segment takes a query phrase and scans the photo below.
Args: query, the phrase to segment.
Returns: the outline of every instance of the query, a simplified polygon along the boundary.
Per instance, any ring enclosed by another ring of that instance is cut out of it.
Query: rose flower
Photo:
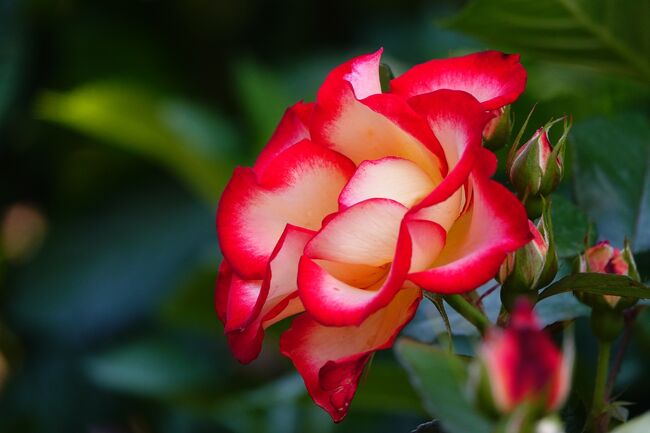
[[[217,211],[217,229],[224,258],[216,286],[216,307],[234,356],[243,363],[253,360],[260,351],[264,329],[289,316],[297,315],[280,340],[281,352],[293,361],[314,401],[339,422],[346,414],[364,366],[374,351],[390,347],[399,332],[413,316],[425,290],[443,294],[461,293],[473,290],[493,277],[507,254],[531,240],[526,213],[513,194],[490,178],[496,168],[496,156],[482,147],[482,135],[487,122],[504,106],[515,101],[525,87],[526,74],[517,56],[491,51],[421,64],[390,82],[391,91],[382,94],[379,76],[380,52],[357,57],[333,69],[320,88],[315,103],[299,103],[288,109],[275,132],[252,168],[237,168],[223,194]]]

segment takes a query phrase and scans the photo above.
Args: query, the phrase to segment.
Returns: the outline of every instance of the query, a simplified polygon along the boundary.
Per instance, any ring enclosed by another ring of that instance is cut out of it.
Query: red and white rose
[[[293,361],[314,401],[338,421],[344,418],[364,367],[373,352],[390,347],[399,332],[413,316],[425,290],[445,294],[469,292],[492,278],[507,255],[532,239],[525,210],[512,193],[490,178],[496,169],[496,156],[482,147],[482,135],[487,123],[505,106],[515,101],[525,88],[526,74],[517,56],[490,51],[444,60],[435,60],[416,66],[390,83],[390,91],[382,94],[379,77],[380,52],[357,57],[335,68],[324,81],[314,103],[299,103],[288,109],[272,137],[252,168],[237,168],[223,194],[217,211],[217,229],[224,258],[216,286],[216,307],[235,357],[242,362],[252,361],[260,351],[264,329],[289,316],[297,315],[280,340],[281,351]]]

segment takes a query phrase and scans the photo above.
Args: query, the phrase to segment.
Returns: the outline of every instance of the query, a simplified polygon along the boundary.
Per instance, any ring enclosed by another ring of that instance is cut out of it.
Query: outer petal
[[[445,59],[437,59],[415,66],[399,77],[391,81],[391,92],[408,97],[424,94],[441,89],[461,90],[471,94],[482,103],[486,110],[493,110],[514,102],[524,90],[526,82],[526,72],[519,60],[519,54],[506,54],[496,51],[485,51],[460,57]]]
[[[442,146],[449,169],[448,173],[441,184],[427,197],[419,203],[414,211],[439,203],[447,199],[459,189],[466,181],[477,160],[482,148],[482,130],[491,117],[469,93],[450,90],[440,90],[432,93],[412,98],[409,103],[427,119],[429,126]]]
[[[410,274],[408,279],[423,288],[437,293],[460,293],[473,290],[493,277],[508,253],[515,250],[530,241],[532,236],[528,228],[528,220],[523,206],[506,188],[475,171],[470,177],[471,196],[467,209],[449,231],[445,247],[430,269]]]
[[[365,160],[373,160],[391,156],[408,159],[420,165],[429,176],[439,179],[446,171],[441,149],[422,118],[415,113],[401,97],[388,94],[381,94],[379,88],[378,67],[379,57],[375,55],[362,56],[335,69],[328,77],[318,93],[317,102],[310,126],[310,133],[314,141],[325,144],[350,158],[354,162],[358,164]],[[350,70],[350,64],[364,65],[357,68],[360,72],[352,74],[341,72]],[[366,87],[361,86],[364,80],[371,84]]]
[[[341,193],[339,200],[340,207],[345,208],[365,200],[373,198],[387,198],[398,202],[407,207],[411,206],[429,194],[436,187],[432,179],[417,166],[414,162],[404,159],[392,157],[387,157],[379,160],[362,162],[355,173]]]
[[[319,229],[323,218],[337,209],[338,195],[354,171],[354,166],[349,160],[337,153],[303,140],[276,156],[271,165],[258,177],[252,169],[238,168],[223,193],[217,214],[217,226],[221,248],[230,265],[245,279],[263,279],[269,257],[287,224],[312,229]]]
[[[367,318],[359,327],[327,327],[321,325],[306,314],[297,317],[293,322],[290,329],[282,335],[280,343],[282,353],[291,359],[304,380],[307,388],[313,400],[331,415],[335,422],[339,422],[345,417],[351,400],[355,392],[363,369],[370,356],[374,351],[390,347],[400,330],[413,316],[421,297],[421,291],[416,288],[405,288],[399,292],[391,303]]]
[[[309,139],[308,120],[311,116],[313,109],[314,103],[307,103],[300,102],[287,109],[270,140],[258,157],[253,169],[259,177],[262,175],[277,156],[290,147],[306,139]]]
[[[237,275],[222,265],[224,272],[220,273],[216,295],[217,311],[223,311],[219,315],[225,325],[224,329],[228,338],[229,344],[236,358],[244,364],[256,358],[261,348],[265,328],[282,319],[304,311],[302,304],[297,296],[297,277],[298,263],[306,244],[316,232],[291,226],[287,226],[271,256],[265,281],[255,280],[243,280]],[[226,305],[225,311],[222,305]]]

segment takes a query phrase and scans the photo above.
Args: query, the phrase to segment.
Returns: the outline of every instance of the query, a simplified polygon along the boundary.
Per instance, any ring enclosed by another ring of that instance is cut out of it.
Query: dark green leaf
[[[547,287],[540,295],[540,300],[562,293],[572,291],[579,291],[589,293],[607,295],[613,295],[645,299],[650,298],[650,288],[626,276],[610,274],[588,273],[580,273],[565,277]]]
[[[585,213],[563,196],[557,194],[552,196],[552,204],[551,209],[555,244],[558,256],[561,258],[574,257],[583,251],[585,247],[585,237],[589,232],[593,237],[594,233],[590,233],[589,220]]]
[[[576,124],[573,131],[574,171],[575,192],[578,203],[596,223],[600,238],[609,240],[617,246],[622,246],[625,237],[629,238],[634,251],[644,251],[650,249],[650,200],[650,123],[642,115],[630,114],[607,119],[598,118]]]
[[[546,1],[524,0],[474,0],[449,23],[452,28],[479,38],[494,46],[527,54],[531,57],[590,67],[606,73],[613,73],[630,76],[650,83],[650,52],[649,33],[645,31],[650,25],[650,0],[620,0],[615,2],[607,0],[554,0]]]
[[[402,338],[396,343],[395,350],[399,359],[409,373],[411,382],[418,392],[426,409],[432,416],[440,421],[445,430],[456,433],[487,433],[491,431],[491,423],[476,411],[464,395],[462,390],[467,378],[467,366],[456,356],[439,348]]]

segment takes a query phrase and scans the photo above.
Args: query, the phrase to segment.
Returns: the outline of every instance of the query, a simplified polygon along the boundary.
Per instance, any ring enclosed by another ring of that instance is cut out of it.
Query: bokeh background
[[[0,432],[184,433],[405,432],[429,418],[390,350],[375,357],[346,421],[337,426],[308,399],[301,380],[277,350],[277,339],[286,322],[270,332],[260,359],[243,368],[230,357],[213,306],[213,284],[220,258],[213,219],[220,193],[235,165],[249,165],[270,135],[285,108],[300,99],[311,100],[329,69],[350,57],[385,47],[385,60],[397,73],[428,59],[490,48],[520,52],[530,75],[527,91],[514,108],[519,123],[537,102],[531,125],[539,126],[552,117],[570,113],[575,121],[566,179],[559,194],[563,257],[568,258],[580,249],[587,227],[620,245],[625,235],[632,238],[645,279],[650,258],[650,127],[648,122],[650,70],[650,3],[646,1],[514,0],[442,1],[335,0],[324,2],[252,0],[0,0]],[[619,385],[638,413],[649,405],[650,318],[643,313]],[[411,333],[435,338],[428,311],[421,315]],[[588,333],[579,354],[593,353]],[[588,381],[592,366],[587,361],[578,371]]]

